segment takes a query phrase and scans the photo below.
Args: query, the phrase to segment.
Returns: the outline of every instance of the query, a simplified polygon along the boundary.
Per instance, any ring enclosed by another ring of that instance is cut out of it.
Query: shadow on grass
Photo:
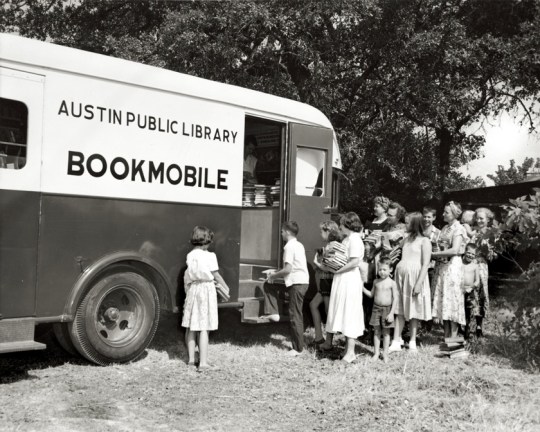
[[[43,350],[22,352],[9,353],[0,355],[0,384],[7,384],[25,380],[40,379],[31,372],[35,370],[40,370],[63,365],[67,363],[79,365],[88,365],[88,362],[80,357],[75,357],[65,351],[59,346],[50,329],[46,329],[38,336],[36,336],[36,341],[47,344],[47,348]]]

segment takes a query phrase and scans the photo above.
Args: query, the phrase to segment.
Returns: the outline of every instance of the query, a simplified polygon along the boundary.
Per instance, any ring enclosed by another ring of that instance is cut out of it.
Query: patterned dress
[[[419,237],[411,241],[406,239],[404,243],[402,258],[396,268],[396,273],[395,280],[398,288],[399,296],[398,307],[396,314],[404,316],[405,320],[409,321],[410,319],[431,320],[432,316],[430,287],[427,272],[422,284],[421,291],[418,295],[413,295],[413,290],[419,276],[422,266],[422,244],[425,237]]]
[[[219,270],[217,259],[215,254],[206,250],[195,248],[187,256],[187,269],[184,276],[184,281],[186,293],[186,297],[183,314],[182,326],[188,328],[193,331],[198,331],[205,330],[209,331],[218,329],[218,318],[217,295],[212,272]]]
[[[434,279],[435,283],[433,305],[433,317],[442,320],[446,320],[462,324],[466,324],[464,294],[462,289],[463,267],[461,256],[457,255],[452,257],[440,259],[436,267]],[[459,221],[455,220],[452,224],[446,225],[441,231],[439,238],[439,250],[448,250],[459,236],[464,240],[467,236],[465,230]]]

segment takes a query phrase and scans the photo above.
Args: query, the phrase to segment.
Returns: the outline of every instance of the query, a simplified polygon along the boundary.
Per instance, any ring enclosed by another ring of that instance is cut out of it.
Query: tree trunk
[[[437,186],[436,190],[437,194],[437,199],[442,206],[443,202],[445,187],[450,170],[450,154],[453,142],[453,137],[451,132],[446,128],[436,128],[436,136],[439,141],[439,147],[437,177]]]

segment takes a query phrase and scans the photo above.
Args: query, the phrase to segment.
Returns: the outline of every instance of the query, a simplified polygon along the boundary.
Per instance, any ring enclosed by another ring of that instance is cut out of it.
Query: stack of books
[[[254,202],[255,206],[266,206],[268,201],[267,192],[268,187],[266,185],[262,184],[255,184],[254,187],[254,191],[255,195],[254,198]]]
[[[255,187],[254,185],[249,183],[245,183],[243,186],[242,205],[244,207],[252,207],[255,205],[254,201],[255,197]]]
[[[445,338],[443,343],[440,344],[439,348],[442,355],[448,356],[452,359],[465,358],[471,354],[465,348],[465,341],[463,337],[459,336],[452,338]]]
[[[331,241],[326,247],[323,253],[323,264],[332,269],[336,271],[342,268],[348,261],[347,252],[346,248],[343,244],[336,241]]]
[[[275,185],[274,186],[270,186],[269,191],[270,189],[270,200],[272,204],[272,206],[277,207],[279,207],[280,201],[280,184],[279,180],[277,180]]]

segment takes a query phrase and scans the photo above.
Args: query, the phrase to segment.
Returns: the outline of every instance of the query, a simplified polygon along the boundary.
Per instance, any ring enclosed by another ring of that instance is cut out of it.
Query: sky
[[[533,133],[529,132],[527,122],[520,126],[519,122],[520,118],[514,118],[511,114],[505,113],[499,117],[483,124],[474,126],[471,132],[484,135],[487,140],[483,149],[483,157],[471,162],[462,168],[463,174],[470,174],[473,178],[480,175],[485,181],[487,186],[494,185],[493,181],[487,178],[487,174],[494,174],[497,170],[498,165],[502,165],[507,169],[510,165],[510,160],[514,159],[517,165],[521,165],[526,157],[531,157],[535,158],[540,157],[540,130]],[[536,120],[536,128],[540,129],[540,120]]]

